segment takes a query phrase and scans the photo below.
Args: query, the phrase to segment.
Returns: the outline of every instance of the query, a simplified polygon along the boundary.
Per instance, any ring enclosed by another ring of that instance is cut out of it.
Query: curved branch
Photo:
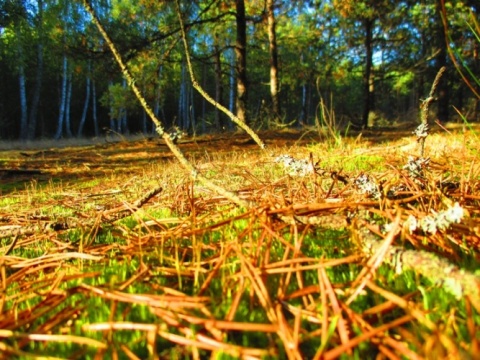
[[[198,181],[211,190],[240,206],[247,207],[251,205],[233,193],[215,184],[200,174],[198,170],[188,161],[178,146],[173,141],[169,134],[166,132],[162,123],[154,113],[152,109],[148,104],[135,83],[135,80],[112,41],[97,17],[88,0],[82,0],[87,11],[91,16],[94,23],[98,29],[108,46],[120,68],[123,75],[131,89],[137,98],[141,105],[156,127],[156,131],[162,138],[170,150],[175,156],[183,167],[189,171],[192,178]]]
[[[235,123],[241,128],[259,145],[261,149],[266,149],[266,145],[255,132],[255,131],[239,118],[225,107],[213,99],[200,85],[197,81],[193,72],[189,48],[186,36],[185,26],[183,21],[181,12],[179,2],[178,0],[175,1],[177,14],[179,19],[182,38],[184,46],[188,70],[190,75],[193,87],[210,103],[225,114]]]

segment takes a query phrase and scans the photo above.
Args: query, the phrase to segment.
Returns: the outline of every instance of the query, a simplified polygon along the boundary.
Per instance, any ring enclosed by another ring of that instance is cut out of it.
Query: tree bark
[[[61,95],[59,109],[59,114],[57,124],[57,129],[54,138],[59,140],[63,135],[63,126],[65,114],[66,105],[67,91],[67,80],[68,74],[67,76],[68,61],[66,55],[64,55],[63,58],[62,82],[61,87]]]
[[[96,81],[92,80],[92,114],[94,129],[95,137],[98,137],[99,135],[99,128],[97,114],[97,110],[96,103],[97,105],[96,88],[95,82]]]
[[[480,58],[479,54],[480,50],[480,46],[478,42],[475,42],[474,46],[473,59],[474,64],[473,67],[473,72],[476,74],[480,74]],[[474,122],[479,120],[480,108],[480,98],[476,97],[474,100],[474,107],[473,118]],[[476,85],[476,89],[480,94],[480,86],[477,82]]]
[[[299,125],[302,126],[306,126],[307,124],[307,85],[305,81],[302,85],[301,110],[299,121]]]
[[[215,88],[215,102],[222,104],[223,100],[223,93],[222,74],[221,53],[218,44],[215,44],[214,48],[215,50],[214,56]],[[216,128],[220,131],[224,130],[225,124],[221,112],[216,106],[214,109],[214,119]]]
[[[109,80],[108,86],[108,90],[109,98],[108,96],[109,101],[108,106],[109,104],[109,129],[114,131],[118,130],[116,128],[115,117],[114,108],[113,89],[112,91],[113,81]]]
[[[363,22],[365,34],[365,43],[364,41],[366,57],[365,62],[365,69],[363,79],[364,105],[362,119],[362,127],[367,129],[368,125],[368,121],[370,112],[374,109],[374,100],[372,72],[373,60],[373,37],[374,19],[365,18]]]
[[[72,87],[73,77],[71,73],[68,75],[67,84],[68,82],[67,90],[67,94],[65,106],[65,121],[66,133],[69,138],[73,136],[71,128],[71,118],[70,113],[71,105]]]
[[[185,62],[182,62],[181,73],[181,78],[180,91],[178,105],[178,124],[182,129],[186,129],[188,125],[188,100],[187,83],[188,79],[186,73],[186,66]]]
[[[233,53],[231,57],[230,55],[230,64],[229,85],[229,111],[232,113],[236,112],[235,111],[235,98],[236,100],[235,93],[236,88],[235,85],[235,61]],[[233,127],[233,122],[229,120],[228,125],[229,123],[229,128],[232,129]]]
[[[236,114],[239,119],[245,123],[248,123],[247,110],[248,87],[247,80],[246,57],[246,48],[247,44],[246,37],[246,25],[245,4],[244,0],[236,0],[236,42],[235,46],[236,62],[236,80],[237,84],[236,103]]]
[[[79,125],[77,135],[77,137],[81,137],[83,135],[83,131],[86,120],[89,105],[90,97],[91,80],[90,78],[91,66],[89,61],[88,68],[88,72],[86,78],[86,86],[85,90],[86,90],[84,106],[83,109],[82,114]]]
[[[38,11],[37,26],[38,30],[37,57],[37,64],[36,77],[29,117],[28,126],[28,132],[27,137],[31,140],[35,138],[37,121],[38,108],[40,100],[41,90],[42,89],[43,71],[44,64],[43,57],[43,0],[37,0]]]
[[[28,122],[27,124],[28,119],[27,115],[28,115],[27,103],[26,84],[26,80],[24,66],[20,57],[18,72],[19,72],[18,77],[19,81],[20,101],[21,108],[20,131],[20,138],[23,140],[27,139],[28,131]],[[19,46],[19,52],[23,52],[20,44]]]
[[[206,97],[201,96],[201,114],[200,118],[201,122],[201,131],[202,133],[206,133],[206,106],[207,102],[205,98]],[[205,89],[207,88],[208,68],[207,64],[205,62],[202,66],[202,88]],[[193,100],[193,95],[192,98]]]
[[[195,108],[194,94],[194,90],[193,85],[192,87],[190,83],[188,83],[188,88],[190,93],[188,107],[189,124],[189,128],[184,129],[186,130],[191,129],[191,130],[194,135],[197,129],[196,119]]]
[[[272,104],[273,120],[278,121],[280,117],[279,89],[278,66],[278,51],[276,39],[276,27],[274,11],[274,0],[267,0],[266,4],[267,10],[268,34],[269,42],[270,64],[270,89]]]
[[[118,132],[122,134],[129,134],[128,119],[128,112],[127,107],[123,106],[121,110],[121,116],[118,122],[119,130]],[[127,82],[125,78],[123,78],[122,81],[122,86],[124,90],[124,93],[126,93],[127,87]]]
[[[437,68],[436,71],[447,65],[448,53],[445,32],[442,19],[442,9],[441,0],[437,0],[436,6],[437,14],[436,39],[439,52],[436,59]],[[449,117],[449,109],[450,97],[448,83],[448,69],[441,78],[437,87],[437,120],[443,123],[448,121]]]
[[[161,80],[162,78],[163,66],[159,66],[159,68],[157,74],[157,83],[155,91],[154,112],[155,116],[162,118],[165,118],[162,108],[162,85]],[[154,127],[152,123],[152,133],[156,132],[155,131],[155,125]],[[162,116],[159,115],[162,114]]]

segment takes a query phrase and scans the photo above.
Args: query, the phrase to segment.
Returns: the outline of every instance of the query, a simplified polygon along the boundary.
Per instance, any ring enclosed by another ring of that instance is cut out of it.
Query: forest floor
[[[0,143],[0,358],[117,358],[121,359],[284,358],[298,359],[369,358],[480,358],[480,153],[479,128],[452,125],[446,129],[438,128],[426,139],[425,159],[418,161],[419,147],[411,128],[379,129],[335,137],[315,132],[281,131],[260,133],[268,148],[262,151],[245,133],[187,138],[178,144],[188,158],[208,179],[256,205],[244,210],[193,181],[159,138],[106,139],[87,142]],[[300,174],[293,164],[316,170]]]

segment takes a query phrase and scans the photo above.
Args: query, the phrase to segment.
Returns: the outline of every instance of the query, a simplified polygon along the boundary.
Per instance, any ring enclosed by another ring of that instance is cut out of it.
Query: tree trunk
[[[83,135],[83,131],[86,120],[89,105],[90,97],[90,92],[91,84],[90,75],[91,67],[89,62],[88,67],[88,71],[86,79],[86,91],[84,105],[81,118],[80,121],[77,134],[77,137],[81,137]]]
[[[235,111],[235,89],[236,91],[235,84],[235,57],[232,55],[230,58],[230,64],[229,85],[229,111],[232,113],[236,112]],[[233,123],[232,121],[228,121],[229,129],[233,129]]]
[[[112,91],[113,82],[114,81],[110,80],[108,85],[109,97],[109,127],[111,131],[117,131],[114,108],[113,89]]]
[[[96,105],[97,101],[96,96],[96,87],[95,82],[96,81],[92,80],[92,115],[94,128],[95,136],[98,137],[99,135],[99,128],[97,114],[97,109]]]
[[[119,131],[120,133],[128,135],[130,133],[128,125],[128,114],[126,109],[123,109],[121,120],[119,123],[120,125],[121,123],[121,132]]]
[[[366,56],[365,63],[365,68],[363,80],[364,101],[364,106],[362,118],[362,124],[363,128],[368,128],[368,121],[370,112],[374,109],[373,94],[373,80],[372,76],[373,56],[373,35],[374,19],[364,19],[365,43],[364,41],[365,47]]]
[[[215,68],[214,66],[215,78],[215,102],[222,105],[223,99],[223,93],[222,74],[221,53],[218,44],[215,44],[214,49],[215,49],[214,58],[214,62]],[[214,120],[216,128],[220,131],[224,130],[225,124],[223,119],[222,114],[216,106],[214,109]]]
[[[142,134],[147,134],[147,118],[146,114],[145,109],[142,108],[141,113]],[[146,86],[146,82],[144,81],[142,85],[142,93],[145,94],[147,93]]]
[[[192,87],[189,81],[188,83],[188,87],[190,95],[188,104],[189,126],[189,127],[194,135],[195,134],[197,129],[196,118],[195,109],[194,94],[194,90],[193,85]],[[188,128],[184,129],[187,130]]]
[[[475,42],[474,46],[473,57],[473,73],[476,74],[480,74],[480,55],[479,57],[480,47],[479,42]],[[473,114],[473,118],[474,122],[479,120],[480,108],[480,98],[476,97],[475,97],[474,101]],[[474,85],[478,93],[480,93],[480,84],[476,83]]]
[[[121,116],[118,123],[119,127],[119,131],[118,132],[122,134],[129,134],[128,119],[128,114],[127,109],[126,107],[122,107]],[[122,86],[124,90],[125,94],[127,90],[127,83],[125,78],[123,78],[122,82]]]
[[[28,122],[27,114],[28,116],[27,102],[26,85],[26,81],[24,69],[24,65],[20,62],[19,67],[18,72],[19,70],[18,80],[19,78],[20,103],[21,107],[20,132],[20,138],[23,140],[27,139],[28,131],[28,125],[27,120]]]
[[[57,129],[54,138],[59,140],[63,135],[63,126],[65,114],[66,105],[67,91],[67,80],[68,76],[67,73],[68,63],[66,55],[64,55],[63,58],[62,82],[61,87],[61,95],[59,107],[59,114],[57,124]]]
[[[160,113],[162,113],[161,103],[162,95],[162,87],[161,82],[163,66],[160,66],[158,70],[158,76],[156,88],[155,93],[154,110],[154,114],[158,117],[156,118],[161,118],[165,119],[165,115],[160,117]],[[155,127],[153,123],[152,124],[152,133],[156,132],[155,131]]]
[[[248,91],[246,65],[246,26],[245,5],[244,0],[236,0],[236,42],[235,46],[236,62],[236,78],[237,82],[236,105],[236,115],[242,122],[248,123],[247,112],[247,99]]]
[[[44,66],[43,57],[43,0],[37,0],[38,12],[38,18],[37,22],[38,32],[39,36],[37,46],[37,64],[36,77],[31,106],[28,127],[28,132],[27,137],[31,140],[35,138],[37,121],[38,108],[40,100],[43,76],[43,64]]]
[[[307,82],[306,95],[306,106],[305,104],[306,112],[306,124],[309,125],[310,123],[310,118],[312,111],[312,94],[314,91],[312,84],[309,82]]]
[[[436,8],[437,12],[436,35],[437,46],[440,51],[436,59],[437,71],[447,64],[448,53],[445,32],[442,19],[442,9],[441,0],[437,0]],[[448,83],[448,69],[443,75],[440,80],[437,87],[437,120],[443,123],[448,121],[449,117],[449,107],[450,97]]]
[[[301,109],[301,113],[299,119],[299,125],[302,126],[306,126],[307,124],[307,116],[308,118],[307,111],[307,85],[305,81],[302,86]]]
[[[23,44],[20,42],[22,41],[20,33],[22,31],[18,28],[15,28],[15,30],[17,41],[18,70],[19,91],[21,111],[20,124],[20,139],[24,140],[27,139],[28,131],[28,107],[27,103],[26,82]]]
[[[474,41],[473,58],[473,64],[472,69],[473,74],[477,74],[477,80],[480,73],[480,41]],[[474,121],[480,121],[480,97],[474,97],[473,118]],[[471,3],[473,10],[473,14],[472,19],[478,19],[480,15],[480,3],[472,1]],[[477,94],[480,93],[480,85],[478,81],[473,83],[474,88],[477,92]]]
[[[200,118],[201,122],[201,129],[202,133],[206,133],[206,106],[207,102],[204,96],[201,96],[201,114]],[[207,88],[208,68],[207,64],[205,62],[202,66],[202,88],[205,89]],[[192,98],[193,100],[193,95]]]
[[[67,84],[68,82],[67,89],[67,94],[65,106],[65,121],[66,133],[69,138],[73,136],[71,128],[71,118],[70,113],[71,105],[72,85],[72,74],[68,74]]]
[[[147,115],[144,109],[142,109],[142,132],[143,134],[147,134],[148,132],[147,125],[148,121],[147,119]]]
[[[279,89],[278,66],[278,50],[276,40],[276,28],[274,10],[274,0],[267,0],[266,6],[267,8],[268,32],[269,43],[270,61],[270,89],[272,104],[273,120],[278,121],[280,117]]]
[[[179,96],[178,113],[178,124],[182,129],[186,129],[188,126],[188,97],[187,82],[188,80],[186,74],[186,66],[185,62],[182,62],[181,77],[180,92]]]

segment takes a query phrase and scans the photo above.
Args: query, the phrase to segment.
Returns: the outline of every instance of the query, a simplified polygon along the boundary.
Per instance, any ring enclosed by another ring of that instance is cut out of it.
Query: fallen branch
[[[351,237],[356,237],[355,242],[364,256],[371,257],[381,253],[383,263],[393,267],[398,275],[410,269],[438,286],[442,286],[444,290],[459,299],[466,295],[470,297],[473,304],[480,304],[480,277],[464,269],[458,267],[442,257],[426,251],[404,249],[403,247],[390,245],[385,250],[384,243],[381,238],[368,229],[366,221],[360,219],[362,225],[357,229],[351,230]],[[347,216],[329,212],[336,207],[339,211],[341,207],[347,208],[353,204],[321,204],[317,205],[317,213],[313,213],[308,216],[297,215],[301,207],[270,211],[269,215],[274,215],[282,221],[289,224],[299,223],[341,230],[346,229],[349,222]],[[310,208],[315,208],[315,204],[308,204]],[[324,212],[319,214],[318,211]]]
[[[211,104],[216,108],[223,112],[226,115],[235,123],[241,128],[259,145],[261,149],[265,149],[266,147],[265,143],[262,141],[252,128],[251,128],[243,121],[224,106],[219,103],[212,98],[201,86],[196,79],[193,70],[189,48],[187,40],[185,26],[182,18],[182,14],[180,9],[180,5],[178,0],[175,1],[176,9],[180,25],[181,33],[186,57],[187,65],[193,87]]]
[[[405,249],[399,246],[390,246],[384,254],[383,262],[395,268],[397,274],[411,270],[426,278],[437,286],[442,286],[444,290],[459,299],[466,295],[469,296],[473,304],[480,304],[480,277],[464,269],[458,267],[447,260],[427,251]],[[373,256],[381,247],[384,242],[378,241],[378,237],[365,227],[355,230],[360,240],[362,252],[367,256]],[[478,305],[477,311],[480,310],[480,306]]]
[[[133,214],[155,196],[164,190],[161,186],[154,188],[138,199],[134,202],[132,207],[124,205],[111,209],[97,212],[97,216],[92,217],[86,221],[82,221],[77,218],[70,218],[59,220],[47,221],[26,226],[16,225],[9,225],[0,227],[0,239],[10,237],[14,238],[12,242],[3,255],[6,255],[12,251],[19,236],[28,236],[43,232],[69,230],[80,227],[84,229],[94,229],[95,231],[104,224],[109,224],[124,218]]]
[[[135,83],[135,80],[114,44],[96,15],[88,0],[83,0],[84,7],[91,16],[94,23],[108,46],[119,66],[123,75],[134,94],[144,110],[151,120],[155,125],[157,134],[162,137],[168,147],[183,167],[188,170],[193,180],[198,180],[200,183],[238,205],[244,207],[249,207],[253,205],[241,199],[237,195],[214,183],[202,175],[200,173],[191,162],[189,162],[179,147],[175,143],[169,133],[165,131],[165,128],[143,96],[140,90]]]

